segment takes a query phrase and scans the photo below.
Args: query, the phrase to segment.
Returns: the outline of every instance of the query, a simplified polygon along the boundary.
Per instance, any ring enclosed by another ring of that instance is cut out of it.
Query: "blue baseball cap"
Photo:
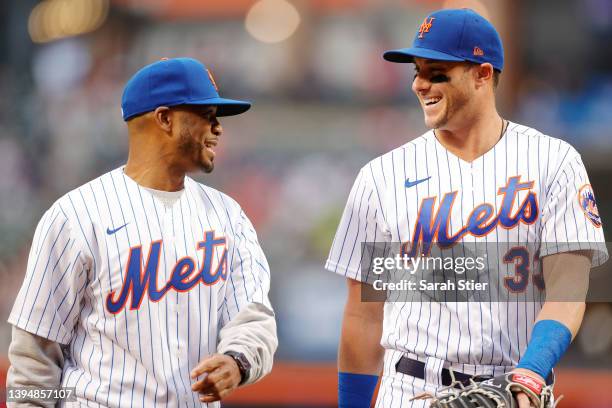
[[[247,111],[251,107],[251,103],[243,101],[221,98],[213,76],[203,63],[191,58],[174,58],[172,59],[164,59],[146,66],[138,71],[126,84],[122,98],[122,116],[125,121],[144,113],[152,111],[161,106],[192,105],[217,105],[217,116],[228,116],[240,114]]]
[[[496,70],[502,71],[504,63],[503,48],[499,34],[490,22],[472,10],[468,9],[444,9],[435,12],[426,17],[418,29],[411,48],[406,48],[387,51],[383,54],[384,59],[393,62],[403,63],[414,62],[414,57],[445,61],[470,61],[476,63],[491,63]]]

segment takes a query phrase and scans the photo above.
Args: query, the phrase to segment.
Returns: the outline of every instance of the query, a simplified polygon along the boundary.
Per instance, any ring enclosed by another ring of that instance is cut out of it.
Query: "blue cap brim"
[[[191,101],[184,103],[191,105],[212,105],[217,106],[217,112],[216,116],[220,117],[237,115],[245,112],[249,110],[251,106],[250,102],[229,99],[221,98],[212,98],[203,100],[195,101]]]
[[[391,62],[402,63],[409,63],[414,62],[414,57],[417,57],[427,59],[445,61],[449,61],[460,62],[466,60],[446,53],[430,49],[413,47],[412,48],[408,48],[386,51],[383,55],[384,59]]]

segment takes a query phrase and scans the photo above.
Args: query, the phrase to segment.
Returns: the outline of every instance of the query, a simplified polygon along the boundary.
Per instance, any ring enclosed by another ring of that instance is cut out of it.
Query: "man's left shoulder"
[[[186,176],[186,186],[191,193],[196,195],[202,199],[202,200],[220,211],[226,212],[229,214],[239,213],[242,209],[238,202],[227,194],[203,183],[197,181]]]
[[[570,143],[560,138],[546,134],[539,130],[529,126],[511,122],[508,125],[507,133],[515,133],[518,145],[524,145],[531,152],[536,152],[540,155],[545,155],[554,160],[548,161],[551,165],[558,160],[560,165],[568,159],[574,158],[581,155]]]
[[[560,139],[550,136],[535,128],[525,125],[513,122],[509,122],[507,128],[507,134],[512,134],[516,135],[518,143],[528,141],[533,142],[539,142],[546,146],[550,145],[550,143],[559,143],[557,142],[567,143]]]

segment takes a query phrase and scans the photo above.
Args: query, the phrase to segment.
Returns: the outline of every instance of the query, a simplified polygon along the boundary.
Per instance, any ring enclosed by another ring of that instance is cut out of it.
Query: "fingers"
[[[241,380],[240,372],[236,363],[231,357],[224,355],[214,355],[203,360],[191,371],[191,377],[198,380],[191,385],[192,391],[200,393],[200,401],[205,402],[212,402],[220,400],[224,398],[237,388]]]
[[[202,402],[209,403],[222,400],[223,399],[229,395],[233,391],[225,389],[219,393],[203,394],[199,395],[199,400]]]
[[[197,366],[193,368],[190,374],[192,379],[194,379],[205,373],[212,371],[223,364],[224,360],[223,357],[228,357],[216,354],[208,357],[202,360]]]
[[[210,402],[220,400],[230,394],[235,388],[234,386],[233,388],[229,379],[225,379],[213,384],[208,385],[200,390],[199,389],[200,396],[200,400],[206,402]]]
[[[528,396],[524,393],[520,392],[514,395],[516,399],[518,404],[518,408],[530,408],[531,406],[530,400]]]
[[[214,391],[221,391],[223,385],[230,384],[231,382],[231,371],[225,367],[221,367],[214,370],[213,372],[204,374],[201,379],[192,384],[192,390],[198,392],[202,393],[206,393]]]
[[[237,388],[237,384],[235,384],[230,376],[223,378],[216,379],[216,376],[207,376],[206,378],[192,385],[192,390],[200,394],[200,400],[203,402],[211,402],[220,400],[224,398]]]

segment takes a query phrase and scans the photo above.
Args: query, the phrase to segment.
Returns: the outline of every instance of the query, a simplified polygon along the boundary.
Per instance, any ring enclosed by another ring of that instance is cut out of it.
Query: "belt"
[[[412,359],[406,356],[402,356],[395,367],[397,372],[418,378],[423,379],[425,378],[425,363]],[[467,374],[453,371],[453,373],[455,380],[460,382],[464,385],[469,385],[471,379],[478,383],[492,378],[491,376],[480,375],[474,376]],[[441,374],[442,384],[449,387],[452,383],[452,379],[450,371],[443,367]]]
[[[410,358],[404,355],[399,360],[395,367],[397,372],[421,379],[425,379],[425,363]],[[476,382],[481,382],[493,378],[492,376],[484,375],[475,375],[475,376],[459,372],[453,371],[453,374],[456,380],[466,386],[470,384],[470,379]],[[444,367],[441,372],[442,385],[449,386],[452,384],[452,379],[450,371]],[[555,379],[553,371],[551,372],[546,380],[546,384],[550,385],[554,383]]]

